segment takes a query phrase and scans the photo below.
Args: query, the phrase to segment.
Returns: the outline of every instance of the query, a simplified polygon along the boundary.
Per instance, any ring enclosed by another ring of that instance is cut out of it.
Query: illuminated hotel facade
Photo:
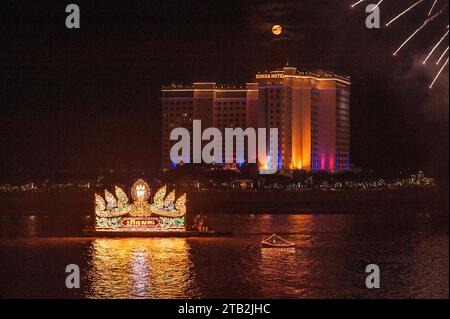
[[[286,67],[281,70],[257,74],[253,82],[241,87],[220,86],[213,82],[203,83],[194,83],[191,87],[173,85],[162,89],[162,107],[163,127],[162,164],[163,168],[171,168],[170,150],[175,141],[170,141],[170,134],[173,128],[180,127],[188,128],[192,137],[192,120],[201,120],[202,128],[215,127],[224,132],[224,128],[279,128],[279,159],[278,168],[282,170],[321,170],[332,171],[349,169],[350,161],[350,78],[337,75],[331,72],[322,71],[310,72],[300,72],[294,67]]]

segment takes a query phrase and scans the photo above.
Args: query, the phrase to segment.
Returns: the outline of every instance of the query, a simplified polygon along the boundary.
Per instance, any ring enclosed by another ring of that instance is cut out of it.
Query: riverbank
[[[285,213],[305,214],[314,213],[367,213],[385,211],[441,213],[448,214],[448,191],[436,187],[431,188],[418,188],[403,190],[349,191],[315,191],[311,190],[297,191],[198,191],[188,193],[188,214],[233,213]],[[93,197],[93,192],[67,192],[39,193],[26,192],[22,193],[0,193],[0,215],[87,215],[92,213],[94,208]]]
[[[190,207],[192,211],[204,212],[216,211],[231,213],[241,213],[253,211],[272,213],[363,213],[398,210],[403,212],[414,211],[422,211],[448,213],[448,196],[446,192],[437,188],[423,188],[421,189],[398,190],[356,191],[294,191],[272,192],[268,191],[256,192],[206,192],[192,193],[190,197]]]

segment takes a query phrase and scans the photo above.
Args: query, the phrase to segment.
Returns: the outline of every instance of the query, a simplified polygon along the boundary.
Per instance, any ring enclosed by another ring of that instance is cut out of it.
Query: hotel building
[[[162,167],[167,168],[171,167],[170,150],[174,142],[169,141],[172,128],[185,127],[192,133],[192,120],[202,120],[202,128],[215,127],[223,131],[227,127],[254,128],[279,128],[279,170],[324,170],[331,171],[348,169],[350,161],[350,143],[349,139],[350,119],[350,78],[321,70],[313,72],[300,72],[294,67],[286,67],[281,70],[256,74],[254,81],[241,87],[221,86],[213,82],[203,83],[194,83],[191,87],[173,85],[162,89],[163,124]]]

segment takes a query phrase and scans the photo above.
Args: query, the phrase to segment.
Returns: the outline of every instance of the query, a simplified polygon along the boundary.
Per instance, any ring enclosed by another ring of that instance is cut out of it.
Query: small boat
[[[274,234],[269,237],[263,240],[262,243],[262,247],[267,248],[293,248],[295,247],[295,243],[291,242],[288,241],[275,234]]]

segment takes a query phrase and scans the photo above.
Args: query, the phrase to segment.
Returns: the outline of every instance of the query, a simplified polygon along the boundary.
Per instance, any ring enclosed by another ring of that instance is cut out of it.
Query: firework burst
[[[418,0],[411,3],[411,4],[389,20],[385,26],[389,27],[403,17],[405,17],[414,10],[424,9],[424,18],[420,25],[409,35],[406,38],[393,53],[394,56],[398,55],[407,45],[412,40],[429,25],[438,20],[438,18],[448,13],[448,0]],[[440,65],[443,60],[447,57],[446,62],[441,66],[432,82],[431,83],[430,88],[434,88],[433,87],[445,69],[448,65],[448,58],[449,48],[448,44],[449,28],[448,23],[437,43],[433,43],[422,62],[424,65],[428,63],[430,59],[437,55],[441,51],[436,61],[435,65]],[[353,8],[361,4],[367,2],[367,0],[360,0],[355,2],[350,6]],[[372,11],[382,7],[384,1],[380,0],[373,8]]]

